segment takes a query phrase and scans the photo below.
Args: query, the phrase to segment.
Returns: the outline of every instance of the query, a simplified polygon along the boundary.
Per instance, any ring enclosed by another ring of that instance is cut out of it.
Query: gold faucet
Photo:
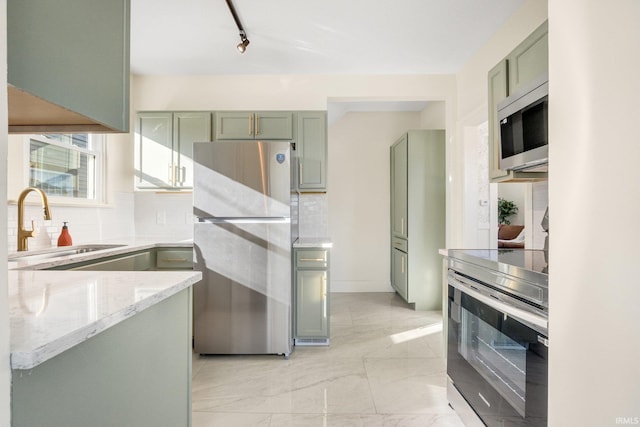
[[[28,230],[24,229],[23,220],[24,222],[24,204],[26,196],[33,191],[39,194],[42,200],[44,215],[44,220],[51,220],[48,202],[46,194],[40,189],[32,187],[29,187],[22,191],[18,199],[18,226],[17,249],[19,251],[28,251],[28,238],[37,236],[37,232],[35,229],[35,221],[32,221],[32,229]]]

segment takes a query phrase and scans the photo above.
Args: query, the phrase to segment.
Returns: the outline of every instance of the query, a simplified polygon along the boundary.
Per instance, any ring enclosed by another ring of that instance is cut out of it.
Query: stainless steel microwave
[[[500,169],[511,170],[546,171],[548,166],[548,74],[545,73],[530,84],[519,90],[498,104],[498,118],[500,126]]]

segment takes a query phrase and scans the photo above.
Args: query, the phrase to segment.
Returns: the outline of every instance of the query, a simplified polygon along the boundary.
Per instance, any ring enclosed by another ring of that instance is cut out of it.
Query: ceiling
[[[246,52],[241,55],[235,47],[241,39],[225,0],[131,0],[131,69],[134,74],[175,75],[257,74],[448,74],[457,72],[525,0],[232,0],[250,41]]]

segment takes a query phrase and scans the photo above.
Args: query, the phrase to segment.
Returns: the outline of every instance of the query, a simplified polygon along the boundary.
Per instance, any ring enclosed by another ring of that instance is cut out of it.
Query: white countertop
[[[99,257],[115,255],[123,253],[131,252],[135,250],[144,250],[159,247],[193,247],[193,243],[191,240],[169,241],[161,243],[150,239],[120,239],[112,241],[108,240],[97,242],[96,245],[117,245],[112,248],[78,254],[48,258],[39,258],[31,259],[27,258],[12,260],[12,256],[20,254],[15,252],[8,254],[9,258],[8,267],[9,270],[20,269],[44,269],[54,267],[72,262],[79,262],[94,259]],[[50,248],[42,250],[36,250],[23,253],[27,255],[37,255],[41,253],[49,253],[55,251],[62,251],[76,247],[87,246],[82,244],[66,247]]]
[[[155,304],[197,283],[201,278],[201,273],[193,271],[74,271],[10,270],[8,274],[10,307],[11,369],[30,369]],[[60,265],[71,258],[75,261],[86,260],[107,253],[112,254],[147,248],[167,246],[176,247],[181,244],[156,244],[145,243],[129,245],[120,248],[69,256],[45,261],[49,265]],[[25,267],[24,263],[17,263],[12,268]]]
[[[330,248],[334,246],[330,238],[326,237],[299,237],[293,244],[293,248]]]

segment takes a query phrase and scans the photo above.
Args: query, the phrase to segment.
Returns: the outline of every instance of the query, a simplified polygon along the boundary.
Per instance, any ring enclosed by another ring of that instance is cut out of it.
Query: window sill
[[[100,208],[112,208],[116,206],[112,203],[92,201],[68,200],[58,199],[50,197],[48,197],[48,202],[49,206],[68,207],[77,207]],[[40,200],[35,200],[33,201],[25,201],[25,205],[32,206],[41,206],[42,204]],[[17,205],[17,200],[10,200],[6,201],[8,205]]]

